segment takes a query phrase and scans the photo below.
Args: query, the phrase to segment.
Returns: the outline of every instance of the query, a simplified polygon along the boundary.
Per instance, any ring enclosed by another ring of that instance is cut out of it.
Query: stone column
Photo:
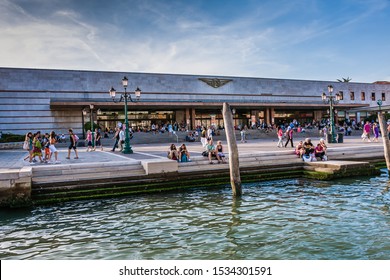
[[[270,108],[270,124],[275,123],[274,117],[275,111],[275,110],[272,106],[272,108]]]
[[[270,108],[266,108],[265,111],[265,120],[264,120],[267,125],[271,123],[270,120]]]
[[[191,126],[191,119],[190,108],[186,108],[185,111],[185,120],[184,120],[188,130],[192,129],[190,128]]]
[[[191,128],[190,128],[191,130],[196,128],[196,122],[195,124],[196,118],[196,113],[195,108],[191,108]]]

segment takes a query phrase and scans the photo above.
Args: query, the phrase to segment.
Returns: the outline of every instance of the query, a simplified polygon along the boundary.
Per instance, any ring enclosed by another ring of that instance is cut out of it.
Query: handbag
[[[26,140],[23,144],[23,148],[24,150],[28,150],[29,149],[29,145],[27,141]]]

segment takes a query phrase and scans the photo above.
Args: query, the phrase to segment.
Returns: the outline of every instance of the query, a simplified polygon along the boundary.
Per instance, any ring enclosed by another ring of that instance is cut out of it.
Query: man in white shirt
[[[125,134],[123,129],[121,129],[119,133],[119,146],[120,152],[123,150],[124,146]]]
[[[213,131],[211,127],[212,126],[209,126],[207,132],[207,137],[208,139],[212,139],[212,135]]]

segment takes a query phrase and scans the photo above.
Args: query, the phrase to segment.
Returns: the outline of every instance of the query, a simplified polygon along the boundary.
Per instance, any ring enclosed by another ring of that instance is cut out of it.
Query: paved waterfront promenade
[[[142,140],[133,145],[133,154],[125,155],[119,152],[112,152],[111,148],[113,144],[112,140],[106,139],[104,151],[86,152],[86,147],[78,147],[79,158],[75,159],[72,151],[71,159],[67,160],[67,147],[63,144],[59,149],[59,164],[51,164],[37,163],[32,165],[22,159],[28,154],[21,149],[0,150],[0,205],[5,206],[25,206],[31,203],[38,204],[53,203],[62,201],[97,198],[103,198],[149,192],[159,192],[169,190],[179,190],[188,188],[213,186],[226,184],[229,179],[229,166],[225,164],[208,165],[208,159],[201,156],[203,148],[199,142],[186,143],[191,154],[192,162],[180,163],[166,158],[168,148],[172,142],[140,144]],[[240,161],[240,171],[245,182],[297,177],[301,177],[325,180],[340,177],[378,174],[379,170],[371,163],[384,160],[382,143],[364,142],[357,136],[346,137],[344,143],[328,144],[328,153],[329,161],[305,163],[295,156],[293,147],[277,148],[277,140],[273,137],[250,139],[245,143],[238,142]],[[316,145],[321,137],[312,135],[312,143]],[[295,144],[308,135],[300,135],[293,140]],[[144,135],[146,143],[151,135]],[[226,141],[222,141],[225,146],[225,153],[227,153]],[[175,146],[180,147],[180,141]]]
[[[59,152],[59,159],[62,163],[55,165],[67,164],[108,162],[131,161],[136,161],[150,159],[166,159],[166,153],[170,143],[165,143],[133,144],[133,154],[126,155],[121,153],[117,150],[116,152],[111,152],[112,144],[112,140],[104,140],[105,146],[103,151],[97,150],[93,152],[87,152],[85,147],[78,147],[79,159],[74,159],[74,152],[72,151],[70,160],[65,159],[67,155],[67,148],[64,144],[58,148]],[[277,141],[276,138],[269,138],[248,140],[247,143],[240,143],[238,138],[238,147],[240,155],[261,152],[276,152],[290,150],[293,158],[293,149],[290,145],[286,148],[276,148]],[[18,169],[24,166],[30,166],[29,162],[22,159],[28,154],[23,149],[15,149],[11,150],[0,150],[0,169]],[[366,147],[382,146],[382,142],[380,138],[378,143],[370,142],[362,142],[359,136],[346,136],[343,143],[327,144],[329,149],[336,150],[341,152],[351,147],[361,147],[362,150]],[[200,157],[203,150],[201,146],[200,142],[183,142],[187,145],[192,157]],[[304,140],[305,135],[300,135],[294,138],[294,146],[301,140]],[[311,137],[313,144],[316,145],[321,137]],[[179,146],[182,142],[174,140],[172,142]],[[224,140],[225,153],[227,153],[227,144]],[[37,163],[32,166],[48,165],[52,164],[43,164]]]

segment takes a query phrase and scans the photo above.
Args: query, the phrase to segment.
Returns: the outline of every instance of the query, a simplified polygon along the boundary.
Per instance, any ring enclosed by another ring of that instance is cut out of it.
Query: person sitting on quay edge
[[[179,154],[176,148],[175,144],[171,144],[168,150],[167,158],[168,157],[170,159],[174,160],[178,160],[179,158]]]
[[[323,162],[325,159],[325,152],[323,146],[322,147],[320,143],[319,142],[315,148],[315,156],[316,158],[320,158]]]
[[[223,153],[223,149],[222,142],[220,140],[217,142],[216,151],[217,149],[217,154],[221,160],[223,162],[221,163],[226,163],[224,151]]]
[[[326,154],[327,149],[327,146],[324,139],[322,137],[319,142],[319,145],[320,143],[323,148]]]
[[[303,144],[304,155],[306,156],[310,156],[314,153],[315,149],[314,145],[312,143],[310,138],[306,138],[304,143]]]
[[[188,142],[195,142],[195,137],[194,137],[192,132],[189,132],[186,136],[185,140]]]
[[[219,164],[220,162],[221,164],[221,160],[219,156],[215,146],[214,147],[213,140],[210,138],[208,138],[208,144],[206,146],[206,151],[208,154],[209,164],[213,164],[212,160],[212,156],[215,156],[217,159]]]
[[[189,162],[191,161],[190,157],[190,153],[189,153],[185,144],[184,143],[180,146],[179,151],[179,162]]]
[[[304,153],[303,145],[303,141],[300,141],[296,147],[295,150],[295,154],[300,158],[302,158],[302,156]]]

